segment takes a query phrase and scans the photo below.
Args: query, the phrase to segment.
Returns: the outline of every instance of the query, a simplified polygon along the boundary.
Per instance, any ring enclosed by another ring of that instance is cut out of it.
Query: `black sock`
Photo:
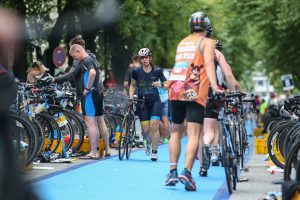
[[[154,154],[157,154],[157,150],[152,150],[153,155]]]
[[[177,172],[177,168],[175,168],[171,170],[170,169],[170,173],[175,172]]]

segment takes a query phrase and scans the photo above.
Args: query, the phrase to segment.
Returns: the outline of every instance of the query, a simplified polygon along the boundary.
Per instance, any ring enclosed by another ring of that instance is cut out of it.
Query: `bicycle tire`
[[[74,116],[77,120],[74,121],[77,121],[76,124],[78,127],[78,134],[76,134],[77,132],[75,128],[75,136],[74,134],[75,139],[78,139],[78,142],[74,146],[72,150],[73,152],[77,152],[79,148],[80,148],[83,143],[84,139],[84,137],[86,134],[87,129],[84,120],[84,116],[81,114],[75,111],[70,110],[66,110],[64,111]]]
[[[284,180],[288,181],[291,180],[291,173],[293,166],[293,162],[295,158],[296,160],[298,156],[298,152],[300,148],[300,140],[298,140],[293,146],[293,148],[292,146],[289,153],[288,154],[288,158],[287,156],[284,170]],[[298,160],[297,160],[298,162],[300,161]]]
[[[82,143],[84,139],[84,133],[85,135],[84,126],[81,121],[78,115],[76,115],[76,112],[71,112],[67,110],[64,110],[63,113],[70,119],[74,130],[74,134],[73,135],[71,147],[72,147],[72,152],[77,152]],[[75,138],[77,142],[74,146]]]
[[[135,132],[135,124],[134,117],[131,116],[130,119],[132,119],[128,121],[130,122],[128,133],[129,133],[127,139],[128,137],[127,141],[126,146],[126,159],[130,159],[128,158],[130,157],[133,145]]]
[[[284,145],[285,148],[283,149],[284,151],[284,157],[287,157],[290,147],[292,147],[292,145],[294,142],[297,136],[297,134],[300,134],[299,131],[300,131],[300,127],[297,123],[289,132],[287,137],[285,138]]]
[[[279,150],[284,157],[284,148],[285,150],[284,142],[288,135],[289,131],[293,128],[296,123],[294,122],[290,122],[292,121],[288,122],[286,122],[288,123],[284,125],[286,126],[282,129],[280,134],[279,135],[277,142],[278,142],[277,146],[279,147]]]
[[[282,125],[284,125],[285,121],[276,125],[276,126],[269,135],[267,143],[267,145],[269,156],[272,161],[276,166],[281,168],[284,169],[285,161],[285,160],[279,149],[278,145],[277,147],[278,142],[277,140],[278,136],[280,133],[280,129],[282,129]]]
[[[238,162],[241,169],[243,169],[244,165],[244,159],[243,144],[243,138],[242,134],[243,136],[241,125],[243,124],[239,124],[237,128],[236,126],[236,130],[238,130],[238,133],[236,134],[237,138],[236,136],[236,142],[238,145]]]
[[[220,128],[219,135],[222,141],[221,149],[222,153],[222,164],[224,168],[226,181],[227,187],[230,194],[232,194],[233,190],[233,179],[231,175],[232,173],[230,165],[230,153],[228,151],[227,146],[228,148],[227,140],[223,132],[224,131],[223,128]]]
[[[13,144],[14,150],[13,148],[14,152],[13,151],[14,155],[14,156],[16,159],[20,152],[20,135],[15,125],[13,120],[12,119],[8,119],[7,126],[8,124],[7,132],[10,136],[12,141],[14,141],[14,146]]]
[[[34,123],[30,121],[28,117],[22,114],[13,112],[10,112],[9,114],[9,118],[13,120],[17,121],[16,126],[20,128],[19,130],[18,130],[20,134],[21,132],[20,139],[21,140],[28,144],[27,156],[26,165],[27,166],[31,163],[32,163],[36,156],[37,156],[38,146],[38,134],[33,124]],[[28,136],[28,140],[25,139],[26,135]]]
[[[127,133],[125,132],[126,130],[126,126],[128,123],[127,124],[128,119],[128,115],[125,115],[124,120],[123,118],[122,124],[120,130],[120,135],[118,148],[118,152],[119,160],[123,160],[126,150],[125,141]]]
[[[263,131],[263,133],[270,133],[276,126],[276,125],[280,123],[281,120],[282,122],[282,118],[279,118],[275,117],[277,118],[272,118],[265,123],[265,127]]]
[[[41,123],[34,117],[32,117],[31,120],[35,125],[37,129],[38,135],[38,143],[37,154],[35,155],[39,155],[42,150],[42,149],[44,145],[44,140],[45,134],[42,127]]]
[[[48,147],[47,150],[49,150],[51,154],[55,152],[59,146],[61,138],[61,131],[59,126],[57,122],[56,121],[53,116],[46,112],[45,112],[37,114],[37,116],[45,117],[43,118],[50,122],[50,125],[52,129],[50,133],[50,142]],[[54,132],[57,131],[57,133],[56,138]],[[54,140],[56,140],[56,144],[54,144]]]

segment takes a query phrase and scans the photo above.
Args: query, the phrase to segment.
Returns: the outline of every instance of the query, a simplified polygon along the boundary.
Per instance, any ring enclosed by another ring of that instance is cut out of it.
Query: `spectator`
[[[104,81],[103,83],[105,88],[108,89],[116,89],[118,85],[118,84],[115,78],[113,71],[110,68],[107,72],[107,77]]]
[[[263,119],[265,119],[265,115],[267,111],[268,106],[268,102],[264,99],[262,99],[262,100],[259,111],[261,120],[262,122],[266,121]]]
[[[36,77],[43,74],[44,73],[50,70],[44,66],[40,61],[35,61],[27,71],[27,82],[32,83],[34,83],[36,81]]]
[[[129,94],[129,89],[131,82],[132,70],[136,67],[142,66],[141,65],[140,60],[138,56],[134,56],[132,59],[132,63],[130,64],[128,69],[127,70],[125,74],[124,81],[124,88],[127,94]],[[137,91],[136,89],[136,93],[137,95]]]
[[[62,76],[57,77],[53,78],[53,82],[62,83],[68,81],[75,83],[76,90],[77,96],[84,100],[84,91],[86,94],[86,90],[92,92],[97,98],[91,100],[95,100],[98,106],[96,109],[89,109],[89,111],[95,110],[97,117],[97,126],[99,130],[93,131],[91,136],[89,136],[92,141],[91,150],[90,154],[89,154],[80,158],[87,159],[98,159],[99,154],[95,152],[98,147],[98,142],[100,132],[100,134],[104,141],[106,150],[105,157],[107,157],[111,155],[109,143],[109,134],[107,130],[107,127],[104,120],[103,113],[103,92],[102,82],[99,76],[100,75],[99,64],[96,59],[96,56],[88,50],[84,50],[88,54],[87,58],[92,61],[93,69],[92,71],[96,70],[96,79],[93,81],[97,81],[93,85],[94,89],[93,90],[89,87],[84,89],[84,84],[82,84],[82,70],[86,68],[83,67],[84,62],[80,62],[76,59],[74,59],[73,64],[69,72]],[[80,45],[83,48],[85,48],[85,41],[79,36],[74,37],[69,43],[70,47],[76,44]],[[95,121],[89,116],[85,122],[88,124],[90,123],[87,121]],[[96,93],[98,90],[100,93],[100,99]],[[89,100],[91,95],[87,95]],[[88,128],[91,128],[91,126],[87,125]],[[77,46],[77,48],[81,48]],[[94,125],[96,124],[91,123]]]

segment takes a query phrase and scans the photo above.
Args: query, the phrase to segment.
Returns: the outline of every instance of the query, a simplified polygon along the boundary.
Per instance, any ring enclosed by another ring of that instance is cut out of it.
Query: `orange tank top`
[[[196,102],[205,107],[206,105],[206,101],[208,97],[208,93],[209,83],[204,64],[203,50],[205,47],[205,38],[198,35],[190,35],[181,41],[177,47],[175,62],[170,78],[171,84],[170,83],[169,98],[170,100],[191,101]]]

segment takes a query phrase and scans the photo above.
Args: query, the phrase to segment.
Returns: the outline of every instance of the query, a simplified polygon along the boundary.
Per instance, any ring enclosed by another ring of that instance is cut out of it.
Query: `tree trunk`
[[[26,57],[29,48],[28,47],[27,45],[28,41],[29,38],[25,36],[28,36],[28,32],[26,30],[25,20],[26,16],[26,6],[23,0],[12,0],[11,2],[16,9],[19,15],[19,16],[23,18],[22,25],[21,23],[24,33],[23,31],[22,39],[18,44],[14,58],[13,66],[13,70],[16,77],[22,80],[26,80],[27,60],[27,55]]]
[[[68,3],[65,7],[59,15],[59,16],[47,40],[49,44],[49,48],[44,52],[44,65],[45,65],[50,69],[50,73],[53,75],[54,75],[56,66],[54,65],[53,60],[52,58],[54,49],[59,46],[63,33],[63,29],[66,22],[67,21],[73,16],[68,12],[70,9],[69,5]]]
[[[82,13],[78,15],[79,21],[80,21],[81,33],[86,45],[86,49],[90,50],[93,53],[95,53],[96,47],[95,38],[96,38],[99,27],[94,27],[92,30],[91,25],[92,24],[97,24],[95,19],[92,14],[92,12],[89,12],[89,14],[86,10],[85,13]]]
[[[75,25],[75,13],[74,12],[70,13],[71,15],[68,19],[66,23],[66,33],[67,31],[65,40],[66,46],[66,51],[68,58],[68,66],[71,66],[73,62],[73,61],[72,57],[68,54],[69,47],[68,42],[69,44],[70,40],[76,36],[76,29],[74,25]]]
[[[125,72],[128,67],[129,61],[130,61],[130,57],[127,53],[124,48],[124,43],[122,37],[118,31],[117,27],[115,26],[114,26],[107,29],[108,41],[110,45],[111,54],[112,58],[112,65],[111,67],[119,84],[123,82]]]

